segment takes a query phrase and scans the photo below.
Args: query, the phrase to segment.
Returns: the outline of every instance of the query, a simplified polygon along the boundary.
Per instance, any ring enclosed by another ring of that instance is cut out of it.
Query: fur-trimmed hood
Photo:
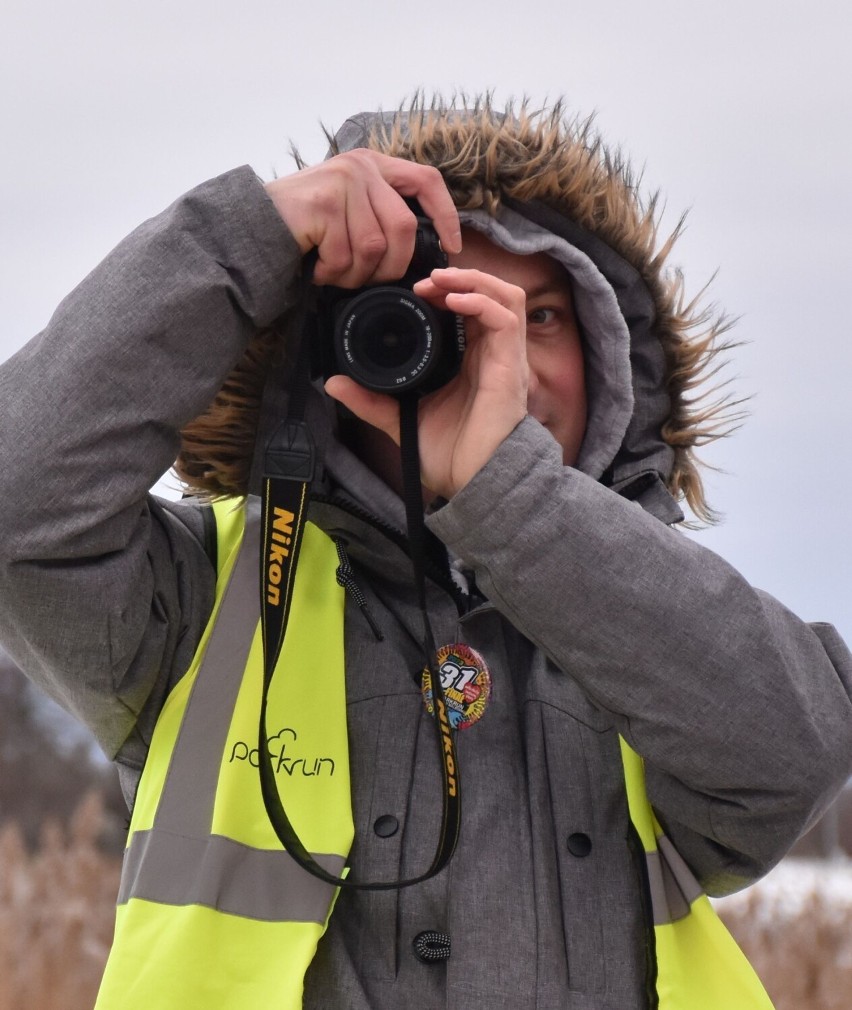
[[[437,101],[428,106],[420,99],[394,113],[360,114],[348,119],[332,141],[332,154],[362,146],[439,168],[466,225],[485,233],[491,240],[517,253],[546,251],[564,265],[571,276],[578,316],[583,330],[590,420],[577,467],[642,504],[668,523],[681,517],[675,502],[685,499],[700,520],[710,520],[694,453],[695,448],[723,435],[736,417],[727,398],[696,394],[696,386],[715,373],[727,323],[685,298],[682,276],[666,263],[678,231],[659,243],[656,197],[644,201],[627,161],[604,146],[587,120],[570,119],[561,104],[542,112],[532,112],[526,104],[498,112],[486,98],[466,109]],[[257,429],[261,385],[275,340],[264,334],[255,341],[209,411],[186,429],[177,471],[191,485],[213,495],[246,491],[251,442]]]

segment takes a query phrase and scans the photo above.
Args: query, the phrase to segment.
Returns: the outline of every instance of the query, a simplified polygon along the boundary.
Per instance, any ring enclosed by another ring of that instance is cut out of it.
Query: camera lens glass
[[[370,366],[380,368],[396,369],[405,364],[414,357],[420,345],[421,334],[413,327],[409,313],[399,312],[395,306],[378,306],[372,311],[368,311],[359,318],[359,332],[354,341],[359,349],[362,360]]]

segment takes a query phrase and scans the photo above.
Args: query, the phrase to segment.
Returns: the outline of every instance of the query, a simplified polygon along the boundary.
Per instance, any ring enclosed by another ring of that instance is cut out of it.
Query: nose
[[[541,408],[539,392],[540,388],[540,382],[537,372],[531,367],[529,371],[527,393],[527,414],[543,423],[543,416]]]
[[[530,364],[528,378],[528,403],[530,402],[538,391],[540,384],[538,374],[535,368]]]

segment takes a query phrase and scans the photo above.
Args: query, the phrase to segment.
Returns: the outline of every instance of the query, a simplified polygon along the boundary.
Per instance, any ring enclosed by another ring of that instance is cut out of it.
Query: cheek
[[[537,365],[539,409],[549,418],[551,431],[563,447],[563,461],[567,466],[575,463],[581,447],[587,424],[587,404],[584,363],[581,348],[569,346],[568,348],[562,347],[555,353],[537,355]]]
[[[573,341],[568,344],[528,346],[527,351],[530,368],[534,371],[541,387],[563,402],[574,402],[581,397],[585,405],[585,377],[584,364],[581,346]]]

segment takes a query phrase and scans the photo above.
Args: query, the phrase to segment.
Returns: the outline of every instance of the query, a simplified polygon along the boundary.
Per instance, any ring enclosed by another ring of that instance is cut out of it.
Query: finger
[[[340,168],[348,183],[343,190],[344,202],[339,211],[328,219],[323,241],[318,245],[321,268],[315,272],[316,283],[331,283],[348,288],[397,280],[405,274],[414,252],[417,219],[402,198],[375,170],[363,172],[361,162],[348,162]]]
[[[490,298],[519,315],[525,314],[526,297],[523,289],[507,283],[492,275],[467,269],[449,268],[433,270],[431,275],[415,283],[412,289],[418,296],[436,305],[442,304],[449,293],[478,293]]]
[[[316,283],[333,283],[341,287],[354,288],[375,280],[395,239],[387,235],[387,212],[377,213],[366,182],[356,175],[344,190],[344,201],[338,212],[327,220],[326,233],[318,246],[320,269],[315,275]],[[393,198],[414,221],[413,217],[397,194],[385,186]]]
[[[509,335],[514,334],[522,343],[526,335],[526,297],[523,289],[507,283],[489,274],[472,270],[461,270],[452,268],[448,270],[437,270],[428,278],[414,286],[415,293],[437,308],[453,312],[477,323],[473,328],[468,327],[468,338],[474,338],[488,331],[502,331]]]
[[[442,175],[435,167],[386,156],[379,156],[378,168],[381,175],[396,191],[404,196],[416,198],[423,210],[432,221],[444,251],[450,254],[458,254],[462,248],[461,229],[457,210]]]
[[[413,292],[419,297],[428,302],[436,308],[440,310],[446,309],[445,299],[448,291],[431,282],[430,277],[417,281],[412,287]]]
[[[400,279],[406,272],[414,255],[417,226],[417,219],[400,195],[382,179],[367,190],[371,208],[381,230],[385,243],[382,256],[376,262],[370,279],[372,283],[381,283]]]
[[[518,314],[525,314],[526,302],[526,295],[523,289],[487,272],[466,268],[449,267],[442,269],[435,269],[423,283],[430,282],[436,292],[444,293],[451,292],[475,292],[486,295]],[[415,287],[415,292],[426,298],[418,283]]]
[[[481,292],[452,292],[445,294],[446,308],[465,319],[467,348],[462,367],[472,385],[478,389],[489,388],[511,392],[512,401],[521,397],[526,403],[526,386],[528,379],[525,320],[523,316]]]
[[[319,285],[336,284],[343,286],[344,279],[352,267],[354,257],[349,231],[344,213],[336,216],[328,218],[316,244],[317,258],[312,277],[314,283]]]
[[[376,271],[387,253],[388,241],[382,224],[374,210],[367,191],[365,187],[354,187],[347,192],[346,203],[335,226],[341,231],[345,231],[349,254],[348,262],[341,257],[336,265],[340,268],[329,272],[329,280],[319,282],[332,283],[344,288],[354,288],[372,282]],[[322,259],[323,250],[321,245],[320,254]]]
[[[515,334],[522,340],[525,336],[525,327],[522,320],[516,312],[487,295],[480,292],[462,292],[452,291],[445,294],[444,301],[447,309],[468,319],[475,319],[483,332],[503,333],[508,335]]]
[[[347,376],[335,375],[327,380],[324,387],[329,396],[346,407],[360,419],[384,432],[398,444],[399,440],[399,406],[397,401],[391,397],[365,389]]]

